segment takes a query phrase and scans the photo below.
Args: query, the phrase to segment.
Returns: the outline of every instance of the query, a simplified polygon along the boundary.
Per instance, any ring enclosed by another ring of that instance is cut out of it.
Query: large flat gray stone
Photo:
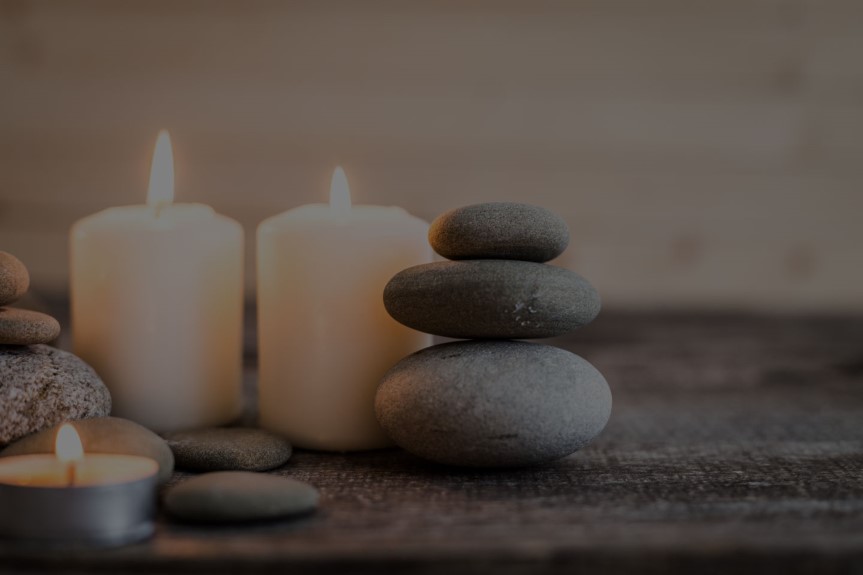
[[[485,338],[518,339],[555,337],[570,332],[592,321],[600,311],[600,298],[595,289],[580,275],[564,268],[531,262],[500,260],[476,260],[456,262],[437,262],[411,267],[395,275],[384,289],[384,303],[391,316],[403,324],[420,331],[451,338]]]
[[[512,467],[545,463],[568,455],[585,445],[600,433],[609,418],[612,401],[610,390],[603,376],[588,362],[575,354],[555,347],[527,342],[471,341],[449,343],[427,348],[405,358],[385,375],[377,392],[375,408],[381,426],[399,446],[420,457],[444,464],[474,467]]]

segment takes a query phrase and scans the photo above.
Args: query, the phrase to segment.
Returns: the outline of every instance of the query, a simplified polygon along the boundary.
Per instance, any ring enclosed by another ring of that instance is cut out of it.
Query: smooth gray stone
[[[429,231],[429,241],[435,251],[442,256],[452,260],[473,259],[502,259],[546,262],[562,254],[570,242],[569,230],[564,220],[556,214],[540,206],[517,203],[494,202],[471,205],[451,210],[441,215],[432,222]]]
[[[29,273],[27,269],[21,261],[13,255],[6,252],[0,251],[0,306],[4,306],[14,302],[26,293],[29,287]]]
[[[452,338],[484,338],[517,339],[554,337],[570,332],[592,321],[600,311],[600,296],[585,279],[573,271],[549,265],[529,262],[502,260],[475,260],[458,262],[436,262],[412,267],[400,272],[389,281],[384,292],[384,304],[390,315],[402,324],[420,331]]]
[[[162,484],[169,480],[174,469],[174,456],[165,441],[152,431],[130,420],[112,417],[99,417],[72,422],[81,439],[85,453],[136,455],[154,459],[159,465],[159,480]],[[28,436],[12,444],[0,453],[0,458],[8,456],[43,453],[54,453],[56,436],[60,424],[51,428]]]
[[[317,490],[309,484],[292,479],[268,474],[239,471],[226,471],[199,475],[176,485],[168,490],[164,499],[166,509],[173,517],[190,522],[227,523],[269,520],[311,512],[317,507],[319,496]]]
[[[65,421],[85,419],[109,415],[111,408],[110,392],[92,368],[73,354],[44,345],[27,346],[0,346],[0,447],[30,434],[52,427]]]
[[[61,330],[59,322],[54,318],[44,313],[22,309],[5,307],[0,309],[0,345],[31,345],[51,342],[59,336]]]
[[[165,435],[168,445],[175,454],[177,468],[192,471],[224,471],[231,470],[264,471],[282,466],[291,458],[292,446],[282,438],[260,429],[240,428],[210,428],[204,429],[173,433]]]
[[[610,416],[612,401],[610,390],[603,376],[590,364],[579,356],[555,347],[527,342],[495,341],[450,342],[424,349],[403,359],[385,375],[376,395],[375,409],[380,424],[396,444],[417,456],[443,464],[473,467],[517,467],[544,463],[569,455],[584,446],[601,432]]]

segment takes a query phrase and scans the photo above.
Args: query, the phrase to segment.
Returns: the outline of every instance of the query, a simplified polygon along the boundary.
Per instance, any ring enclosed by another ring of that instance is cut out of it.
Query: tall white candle
[[[322,450],[347,451],[381,448],[392,444],[377,423],[374,413],[374,396],[379,381],[390,367],[407,355],[431,344],[431,337],[402,326],[388,316],[381,299],[386,282],[403,268],[431,261],[427,223],[396,207],[352,206],[346,179],[340,167],[333,175],[329,204],[306,205],[266,219],[258,228],[258,288],[260,376],[260,425],[283,435],[299,447]]]
[[[95,368],[112,393],[113,414],[136,421],[159,432],[227,423],[241,413],[243,231],[237,222],[215,213],[211,207],[200,204],[173,204],[173,163],[169,136],[164,132],[159,136],[153,160],[147,205],[113,207],[78,221],[71,230],[71,279],[74,352]]]

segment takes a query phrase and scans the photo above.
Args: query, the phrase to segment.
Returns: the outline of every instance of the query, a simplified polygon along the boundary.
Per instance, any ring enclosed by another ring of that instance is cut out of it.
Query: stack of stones
[[[0,252],[0,458],[54,452],[57,433],[63,423],[72,420],[87,452],[137,455],[152,458],[159,464],[159,483],[167,484],[176,468],[203,473],[166,489],[164,493],[164,507],[172,517],[185,521],[213,523],[233,523],[276,519],[306,514],[317,508],[319,494],[313,486],[293,479],[257,473],[281,467],[292,455],[291,444],[262,430],[238,428],[216,428],[173,433],[165,439],[133,421],[107,416],[111,409],[111,395],[94,370],[76,356],[46,345],[60,334],[60,326],[56,319],[43,313],[4,306],[15,302],[28,291],[30,274],[22,262],[7,252]]]
[[[53,426],[63,421],[108,415],[111,408],[110,394],[96,373],[84,362],[72,354],[44,345],[54,340],[60,334],[60,326],[56,319],[40,312],[8,307],[26,293],[29,287],[29,272],[21,261],[9,253],[0,252],[0,448],[21,437]]]
[[[563,219],[541,207],[511,203],[486,203],[456,209],[439,216],[430,226],[429,241],[436,252],[450,260],[411,267],[397,274],[385,288],[384,303],[391,316],[406,326],[439,336],[468,339],[429,347],[403,359],[385,375],[378,390],[375,407],[379,423],[398,445],[418,456],[444,464],[477,467],[511,467],[545,463],[573,453],[600,434],[611,413],[611,394],[605,379],[593,366],[577,355],[552,346],[515,340],[561,336],[591,322],[600,310],[600,298],[592,286],[577,273],[545,263],[564,252],[570,235]]]

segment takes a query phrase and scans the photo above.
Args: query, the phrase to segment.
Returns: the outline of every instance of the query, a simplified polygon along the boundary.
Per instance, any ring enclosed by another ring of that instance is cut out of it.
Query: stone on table
[[[26,293],[29,287],[29,273],[27,269],[21,261],[13,255],[6,252],[0,251],[0,306],[5,306],[14,302]]]
[[[397,364],[384,376],[377,393],[375,407],[378,419],[383,428],[400,447],[422,458],[449,465],[476,467],[515,467],[545,463],[569,455],[584,446],[601,432],[610,416],[612,397],[605,379],[590,363],[573,353],[554,347],[535,343],[506,341],[468,341],[447,343],[427,348],[409,356]]]
[[[590,283],[577,273],[567,269],[539,263],[503,260],[474,260],[470,261],[437,262],[411,267],[396,274],[387,285],[384,292],[384,304],[390,315],[399,322],[419,331],[452,338],[489,338],[512,339],[544,338],[562,335],[585,325],[594,319],[600,310],[600,297]]]
[[[569,243],[569,230],[564,220],[556,214],[542,207],[528,204],[503,202],[491,202],[456,208],[441,215],[432,222],[429,232],[429,242],[436,252],[446,258],[454,260],[473,259],[498,259],[546,262],[562,254]]]
[[[164,437],[175,456],[177,468],[192,471],[225,471],[229,470],[264,471],[282,466],[291,458],[292,446],[281,437],[260,429],[244,428],[208,428],[167,434]]]
[[[70,420],[78,420],[109,415],[111,408],[111,397],[107,388],[92,368],[73,354],[44,345],[26,346],[0,346],[0,432],[0,447],[20,438]]]
[[[23,309],[3,307],[0,310],[0,345],[31,345],[51,342],[59,336],[61,328],[59,322],[54,318],[44,313]]]
[[[171,516],[184,521],[204,523],[233,523],[272,520],[306,514],[318,506],[319,494],[313,486],[297,480],[269,474],[240,471],[224,471],[203,474],[184,481],[170,488],[164,496],[165,508]]]

